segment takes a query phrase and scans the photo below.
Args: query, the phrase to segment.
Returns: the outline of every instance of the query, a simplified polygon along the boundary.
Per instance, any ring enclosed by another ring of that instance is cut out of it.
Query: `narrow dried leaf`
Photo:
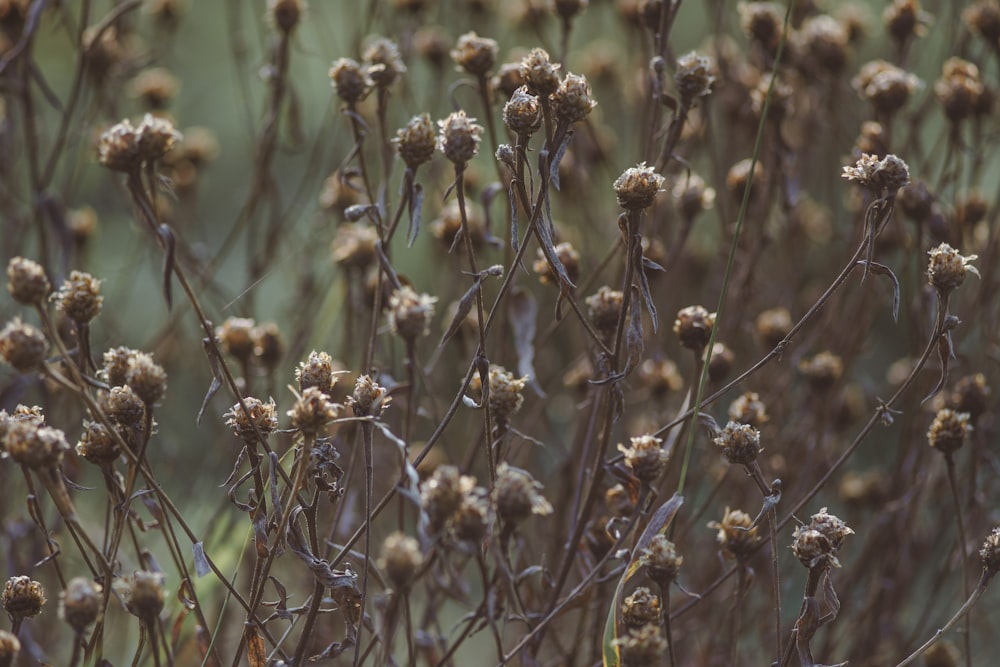
[[[265,644],[256,627],[250,625],[246,627],[247,638],[248,660],[250,667],[266,667],[267,662]]]
[[[202,339],[203,348],[207,356],[212,374],[212,381],[204,397],[196,419],[196,424],[198,427],[210,401],[222,386],[220,367],[220,360],[217,354],[217,349],[207,337]]]
[[[529,377],[529,383],[540,395],[545,396],[535,379],[536,375],[533,364],[535,352],[534,345],[538,307],[534,297],[527,290],[517,289],[509,297],[507,306],[511,327],[513,331],[514,345],[518,360],[518,375]]]
[[[460,328],[464,320],[469,314],[475,301],[476,295],[481,286],[481,278],[477,277],[473,284],[464,294],[459,301],[455,314],[448,328],[442,337],[438,345],[439,348],[444,346],[446,342],[456,334]]]
[[[896,276],[890,268],[877,262],[871,262],[870,266],[866,266],[872,274],[881,275],[885,275],[889,277],[893,284],[893,320],[898,322],[898,316],[900,300],[900,284]],[[867,264],[866,260],[859,260],[857,264]]]
[[[420,229],[424,196],[423,186],[418,183],[413,185],[410,201],[409,211],[410,215],[410,230],[408,236],[408,247],[412,247],[416,239]]]
[[[196,576],[200,578],[203,577],[211,572],[211,568],[204,550],[204,546],[202,541],[198,541],[192,545],[192,549],[194,560],[194,564]]]
[[[171,279],[175,266],[175,262],[176,240],[169,226],[165,224],[161,224],[157,230],[163,242],[165,251],[163,274],[163,287],[165,299],[169,310],[172,308],[172,283]]]
[[[519,242],[518,217],[517,213],[518,209],[514,186],[514,180],[508,190],[508,198],[510,207],[511,221],[511,247],[516,256],[519,248]]]
[[[654,335],[658,329],[658,320],[656,308],[651,293],[647,276],[645,270],[645,261],[642,254],[641,237],[635,240],[634,246],[635,248],[635,256],[634,260],[637,269],[636,272],[639,278],[639,286],[642,294],[643,300],[650,317]]]
[[[625,335],[625,342],[627,357],[625,371],[626,375],[641,362],[644,349],[644,345],[641,312],[641,308],[637,302],[638,289],[632,285],[633,296],[630,307],[629,322]]]
[[[549,165],[549,175],[552,185],[557,191],[560,189],[559,166],[563,158],[571,140],[574,134],[572,131],[567,131],[565,136],[556,151]]]

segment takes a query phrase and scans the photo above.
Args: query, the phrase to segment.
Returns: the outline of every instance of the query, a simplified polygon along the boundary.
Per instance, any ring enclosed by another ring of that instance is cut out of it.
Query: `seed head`
[[[329,76],[338,96],[346,102],[353,105],[364,99],[373,84],[371,80],[358,62],[348,58],[341,58],[333,63],[329,71]]]
[[[9,667],[14,664],[14,660],[20,652],[21,646],[17,636],[5,630],[0,630],[0,666]]]
[[[758,393],[750,391],[743,394],[733,401],[728,410],[728,415],[731,422],[749,425],[759,430],[763,425],[769,421],[765,403],[760,398]]]
[[[952,123],[957,123],[975,114],[982,106],[982,99],[986,92],[985,86],[981,80],[978,67],[973,63],[957,57],[950,57],[943,65],[941,78],[934,84],[934,92],[944,109],[946,115]]]
[[[580,271],[580,256],[570,242],[561,242],[555,246],[555,254],[565,269],[570,281],[574,282],[578,279]],[[539,276],[539,281],[543,284],[558,284],[558,278],[545,256],[543,251],[540,247],[537,251],[537,258],[532,266],[533,272]]]
[[[756,544],[758,528],[755,526],[751,528],[753,521],[751,516],[739,510],[731,510],[727,507],[721,522],[710,521],[707,527],[717,530],[716,540],[722,549],[722,553],[725,558],[738,560],[748,556],[752,547]]]
[[[610,336],[615,332],[621,311],[623,296],[622,292],[614,290],[607,286],[602,286],[595,294],[586,298],[586,304],[588,308],[588,317],[598,332],[605,336]]]
[[[935,201],[934,194],[924,181],[916,180],[901,188],[897,196],[897,200],[903,212],[910,218],[919,222],[925,221],[932,215]]]
[[[809,570],[836,568],[841,567],[837,555],[846,536],[855,533],[842,520],[828,513],[823,507],[818,514],[813,515],[810,523],[798,527],[793,534],[792,552]]]
[[[151,623],[156,620],[164,605],[163,574],[155,572],[143,571],[136,571],[132,576],[123,578],[118,586],[121,597],[128,611],[145,623]]]
[[[415,169],[420,165],[430,161],[436,149],[436,138],[433,123],[428,114],[424,113],[412,117],[404,127],[397,131],[396,137],[393,141],[401,158],[410,169]]]
[[[97,422],[86,421],[83,425],[83,431],[75,448],[77,454],[93,464],[101,466],[114,462],[120,454],[120,449],[114,436],[110,430],[102,424]]]
[[[612,640],[612,644],[620,651],[623,664],[633,667],[651,667],[662,664],[664,654],[667,648],[667,640],[663,637],[657,624],[648,624],[638,629],[629,629],[627,634]]]
[[[347,400],[347,404],[351,407],[355,415],[361,417],[370,416],[379,417],[389,405],[391,398],[388,394],[386,389],[378,384],[368,375],[360,375],[357,379],[353,393]]]
[[[677,554],[675,545],[665,535],[657,533],[650,541],[648,545],[640,552],[640,563],[645,566],[647,575],[652,580],[659,585],[662,591],[676,579],[681,565],[683,561],[683,557]]]
[[[948,405],[955,411],[969,413],[971,419],[974,423],[986,410],[988,406],[988,399],[991,393],[991,389],[986,383],[986,378],[981,372],[962,378],[955,384],[947,400]]]
[[[526,85],[525,79],[522,73],[520,62],[514,63],[505,63],[500,66],[497,72],[491,79],[491,88],[498,95],[502,95],[502,98],[510,98],[519,87]]]
[[[235,404],[222,416],[226,418],[225,424],[231,428],[234,434],[246,443],[253,443],[256,439],[254,428],[265,438],[275,431],[279,425],[277,416],[276,406],[272,398],[267,404],[254,397],[247,397],[243,399],[248,412],[243,410],[239,403]]]
[[[100,137],[98,147],[98,160],[100,164],[114,171],[127,172],[132,171],[139,165],[138,150],[138,138],[135,129],[127,118],[107,129]]]
[[[301,395],[287,415],[291,418],[291,427],[309,435],[315,435],[325,428],[326,424],[337,417],[342,406],[331,401],[328,396],[317,387],[313,386],[302,390]]]
[[[267,18],[269,22],[283,33],[290,33],[299,23],[306,8],[304,0],[268,0],[267,13]]]
[[[128,367],[128,361],[131,356],[136,353],[136,350],[124,346],[120,346],[106,350],[102,357],[103,365],[100,374],[107,383],[112,386],[120,386],[125,384],[125,380]]]
[[[839,380],[843,373],[843,364],[840,357],[828,351],[822,351],[813,357],[801,360],[799,364],[798,370],[807,380],[813,390],[821,392],[829,389]]]
[[[0,357],[18,371],[25,372],[30,371],[40,366],[44,361],[48,347],[48,343],[43,333],[33,326],[24,323],[16,316],[0,332]]]
[[[750,157],[740,161],[731,166],[727,173],[726,180],[726,185],[730,198],[735,202],[741,202],[748,184],[750,185],[750,202],[754,201],[759,193],[762,192],[762,180],[764,176],[764,169],[760,162],[754,163]],[[751,179],[751,167],[753,163],[753,170]]]
[[[103,298],[100,294],[100,281],[89,274],[74,270],[63,284],[60,290],[51,297],[56,304],[56,308],[72,320],[80,324],[86,324],[97,316],[102,306]]]
[[[221,326],[216,328],[215,335],[223,352],[230,355],[242,363],[246,363],[254,353],[254,344],[252,333],[255,323],[253,319],[249,318],[228,317]]]
[[[669,392],[680,390],[683,386],[683,379],[678,370],[676,363],[666,358],[655,359],[651,358],[643,361],[638,368],[638,378],[641,385],[649,390],[654,397],[662,397]]]
[[[313,386],[328,396],[332,396],[334,387],[337,381],[337,375],[344,370],[339,362],[335,362],[325,351],[318,352],[314,350],[309,355],[306,361],[299,364],[294,375],[299,385],[299,391],[303,392]]]
[[[716,194],[714,189],[706,186],[704,179],[695,173],[689,173],[687,176],[679,179],[672,190],[672,194],[682,218],[686,221],[691,221],[700,213],[713,208]]]
[[[1000,4],[995,0],[979,0],[965,9],[962,16],[967,27],[974,33],[978,34],[991,45],[996,46],[1000,45]]]
[[[407,591],[413,584],[422,561],[422,555],[418,541],[402,532],[397,531],[388,536],[384,541],[378,563],[379,567],[384,570],[389,580],[397,590]]]
[[[523,391],[529,377],[518,377],[501,366],[496,364],[491,364],[489,370],[489,406],[498,427],[509,425],[510,420],[522,407],[524,400]],[[470,386],[473,391],[481,390],[481,381],[477,373]]]
[[[515,134],[525,137],[529,136],[535,132],[541,127],[542,119],[541,109],[538,97],[529,93],[527,86],[520,86],[513,94],[503,107],[503,120],[508,129]]]
[[[139,161],[149,163],[161,158],[168,152],[172,150],[183,137],[175,128],[172,122],[165,118],[157,117],[147,113],[135,131],[137,136],[136,142]]]
[[[460,506],[464,497],[475,487],[475,479],[469,476],[461,475],[457,467],[449,465],[444,465],[436,468],[434,472],[420,487],[421,506],[427,514],[431,530],[436,533],[441,530]]]
[[[628,210],[642,210],[653,204],[656,194],[660,191],[664,181],[663,177],[656,173],[654,167],[648,167],[644,161],[636,166],[625,170],[615,181],[613,185],[619,205]]]
[[[550,10],[559,16],[564,19],[570,19],[585,10],[588,5],[588,0],[548,0],[547,5]]]
[[[870,103],[881,114],[890,116],[905,105],[915,90],[922,86],[921,80],[914,75],[884,60],[877,60],[864,64],[857,77],[852,80],[852,84],[862,98]]]
[[[990,574],[994,574],[1000,570],[1000,527],[995,527],[986,538],[980,550],[980,554],[984,569]]]
[[[863,153],[854,166],[845,166],[842,170],[842,177],[857,182],[879,196],[883,193],[891,197],[895,196],[898,189],[910,183],[909,168],[905,162],[893,154],[889,154],[880,160],[874,155]]]
[[[42,266],[32,260],[21,257],[13,257],[8,264],[7,271],[8,282],[7,288],[14,300],[21,304],[31,306],[40,305],[51,291],[51,285]]]
[[[167,376],[163,368],[154,362],[151,354],[140,352],[136,352],[129,356],[125,380],[126,383],[145,404],[149,408],[165,395]]]
[[[165,110],[176,96],[180,88],[179,80],[165,68],[159,67],[151,67],[141,71],[129,82],[128,89],[130,95],[142,102],[145,107],[156,111]]]
[[[734,353],[728,346],[721,342],[716,342],[713,346],[708,362],[708,371],[709,379],[713,382],[719,382],[725,379],[729,374],[735,359]]]
[[[618,449],[624,456],[624,461],[626,465],[641,482],[650,486],[662,473],[670,456],[668,451],[661,447],[662,439],[651,435],[643,435],[630,438],[630,447],[618,444]]]
[[[489,508],[488,493],[483,487],[475,487],[465,493],[458,508],[452,516],[449,525],[452,533],[458,541],[477,543],[481,541],[487,532],[487,520]]]
[[[974,430],[970,422],[970,414],[962,413],[946,408],[938,411],[927,433],[928,443],[947,457],[949,457],[963,445],[967,437]]]
[[[377,254],[376,248],[379,238],[377,229],[372,225],[366,222],[346,222],[338,225],[336,234],[331,244],[331,255],[335,263],[345,267],[366,268],[375,261]]]
[[[497,42],[492,39],[480,37],[473,31],[460,36],[455,47],[451,52],[451,57],[459,67],[474,76],[483,77],[495,66],[498,47]]]
[[[584,76],[568,73],[562,81],[556,91],[551,94],[551,101],[553,112],[558,120],[567,125],[584,120],[598,103],[592,99],[592,92],[589,84]]]
[[[3,606],[8,615],[14,620],[33,617],[38,615],[46,601],[44,590],[41,584],[27,576],[14,576],[7,581],[2,594],[2,600]]]
[[[551,63],[549,55],[543,48],[533,48],[520,64],[521,76],[531,92],[542,98],[547,98],[558,89],[560,83],[558,72],[560,65]]]
[[[683,105],[690,106],[697,98],[709,95],[712,90],[712,86],[715,80],[714,72],[715,66],[711,58],[705,56],[701,56],[694,52],[690,52],[678,58],[676,72],[674,76],[674,80],[677,92]]]
[[[970,263],[979,258],[975,255],[963,256],[955,249],[945,242],[929,251],[930,260],[927,271],[928,281],[939,292],[943,294],[949,293],[963,283],[967,273],[971,272],[979,278],[979,270]]]
[[[90,624],[96,621],[101,612],[102,594],[103,587],[92,580],[82,577],[77,577],[70,580],[60,597],[60,615],[74,630],[78,634],[82,634]]]
[[[709,342],[715,322],[715,313],[710,313],[703,307],[699,305],[684,307],[678,312],[673,329],[683,347],[699,353],[705,349]]]
[[[362,56],[366,66],[367,78],[374,82],[379,88],[385,88],[392,84],[400,74],[404,73],[407,69],[402,60],[397,44],[387,38],[375,38],[368,44]]]
[[[624,624],[627,628],[634,629],[640,628],[648,624],[659,624],[661,612],[661,601],[659,596],[654,594],[647,587],[637,587],[634,592],[623,600],[621,607],[621,617]]]
[[[457,200],[452,200],[439,212],[439,218],[432,223],[431,228],[433,234],[445,248],[450,250],[455,243],[462,228],[462,220],[461,209]],[[474,248],[478,248],[484,243],[486,236],[486,228],[482,208],[472,202],[466,201],[466,220],[469,236]]]
[[[845,66],[848,56],[849,31],[842,23],[831,16],[822,14],[805,19],[796,34],[796,44],[807,58],[807,63],[816,66],[819,70],[833,74],[839,73]]]
[[[277,365],[283,355],[285,345],[278,326],[273,322],[267,322],[252,328],[251,337],[254,347],[254,356],[268,372],[272,372]]]
[[[126,385],[111,388],[102,407],[110,419],[115,425],[123,427],[141,427],[146,413],[146,406],[132,388]]]
[[[894,40],[902,44],[908,42],[911,38],[923,36],[932,17],[921,9],[919,0],[894,0],[883,12],[883,20],[887,31]]]
[[[738,5],[743,31],[752,42],[758,45],[767,53],[773,55],[777,52],[784,21],[784,12],[780,5],[772,2],[743,2]]]
[[[515,525],[525,520],[533,514],[544,516],[551,514],[553,510],[552,506],[540,493],[542,485],[526,471],[512,467],[504,462],[497,467],[497,477],[492,495],[497,514],[506,524]]]
[[[439,128],[438,147],[445,156],[449,160],[457,166],[465,166],[477,153],[483,130],[483,127],[475,123],[475,119],[467,116],[463,109],[450,114],[446,119],[438,121]]]
[[[427,335],[430,330],[430,323],[434,314],[434,306],[438,299],[427,294],[419,294],[410,287],[405,285],[391,293],[389,301],[389,311],[388,320],[392,331],[407,341],[412,341],[421,336]]]
[[[760,432],[752,426],[731,421],[727,425],[714,440],[715,444],[721,448],[724,456],[730,464],[739,465],[748,465],[754,462],[762,449],[760,442]]]

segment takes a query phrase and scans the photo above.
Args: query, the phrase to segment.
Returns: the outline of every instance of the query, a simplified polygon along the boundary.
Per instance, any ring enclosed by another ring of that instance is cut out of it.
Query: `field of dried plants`
[[[1000,597],[990,583],[1000,568],[1000,462],[996,418],[1000,374],[1000,4],[995,0],[725,2],[721,0],[76,0],[0,0],[0,247],[8,288],[0,297],[0,582],[7,623],[0,622],[0,666],[132,666],[483,665],[967,667],[992,664],[1000,650]]]

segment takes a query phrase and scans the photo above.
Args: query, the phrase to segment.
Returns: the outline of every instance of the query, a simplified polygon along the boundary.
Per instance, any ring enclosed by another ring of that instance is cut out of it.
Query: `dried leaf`
[[[420,229],[423,202],[424,200],[424,193],[422,185],[417,183],[412,186],[409,209],[410,217],[410,230],[408,236],[408,247],[412,247],[416,239]]]
[[[871,262],[869,267],[867,260],[859,260],[857,264],[866,265],[866,269],[870,270],[871,273],[878,275],[887,275],[893,283],[894,292],[893,293],[893,320],[898,322],[898,316],[900,300],[900,284],[897,278],[890,268],[877,262]]]
[[[571,140],[574,134],[572,131],[567,131],[562,141],[556,151],[549,165],[549,177],[553,187],[558,191],[560,189],[559,166],[563,158]]]
[[[645,272],[645,260],[642,254],[641,237],[637,236],[634,243],[636,272],[639,278],[639,285],[647,311],[650,317],[654,335],[657,331],[658,327],[658,319],[656,310],[649,286],[648,279]],[[651,263],[658,267],[655,263]]]
[[[267,662],[265,644],[256,627],[249,624],[246,628],[247,639],[248,659],[250,667],[266,667]]]
[[[207,356],[212,374],[212,381],[204,397],[196,419],[196,424],[198,427],[210,401],[222,386],[220,367],[220,360],[217,354],[217,349],[207,337],[202,339],[203,348]]]
[[[194,558],[194,564],[196,575],[199,578],[211,573],[211,568],[204,550],[204,546],[202,541],[198,541],[192,545],[192,550]]]
[[[165,253],[163,273],[163,287],[165,299],[167,303],[168,310],[172,308],[172,283],[171,279],[175,266],[175,262],[176,240],[169,226],[165,224],[161,224],[158,229],[158,233],[162,240],[164,245]]]
[[[518,218],[517,214],[518,208],[514,186],[514,180],[512,180],[508,192],[508,197],[510,206],[511,224],[511,247],[516,256],[519,248],[518,232]]]
[[[638,290],[633,284],[631,288],[633,292],[633,298],[630,305],[629,323],[625,333],[625,342],[627,357],[625,371],[626,375],[641,362],[644,349],[644,345],[641,312],[641,308],[637,302]]]
[[[535,352],[534,347],[534,340],[536,332],[536,322],[538,309],[536,301],[529,291],[517,288],[509,297],[507,306],[508,314],[513,332],[514,344],[518,360],[517,368],[518,375],[529,377],[529,383],[540,396],[545,396],[536,380],[536,375],[533,364]]]
[[[470,312],[475,301],[476,295],[481,285],[481,279],[477,277],[473,284],[463,295],[458,303],[455,314],[448,328],[442,337],[438,345],[439,348],[444,346],[446,342],[458,332],[463,322]]]

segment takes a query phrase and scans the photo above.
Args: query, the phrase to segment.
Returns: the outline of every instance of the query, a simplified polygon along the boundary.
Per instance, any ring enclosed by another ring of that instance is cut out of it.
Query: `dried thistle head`
[[[455,47],[451,52],[451,57],[459,68],[474,76],[485,77],[495,64],[498,49],[498,45],[495,40],[478,36],[476,32],[472,31],[459,37]]]
[[[725,458],[730,464],[739,465],[749,465],[755,461],[762,450],[760,443],[760,432],[751,425],[730,421],[713,441],[716,445],[720,447]]]
[[[254,342],[252,336],[252,332],[255,326],[255,321],[250,318],[229,317],[214,332],[222,352],[228,354],[242,363],[246,363],[254,354]]]
[[[644,360],[637,369],[638,379],[641,385],[649,390],[654,397],[662,397],[669,392],[678,391],[683,387],[684,381],[680,374],[676,363],[666,358],[654,359],[650,358]]]
[[[550,97],[553,112],[557,120],[565,125],[569,125],[584,120],[598,103],[593,100],[590,86],[584,76],[568,73]]]
[[[842,168],[842,177],[848,180],[854,181],[865,187],[878,196],[884,196],[894,197],[899,189],[910,182],[909,170],[908,166],[903,160],[892,154],[888,154],[881,160],[874,155],[863,153],[854,166],[846,166]]]
[[[133,171],[139,165],[138,152],[138,136],[129,119],[125,119],[101,133],[98,144],[98,160],[100,164],[114,171],[125,172]]]
[[[841,22],[826,13],[806,18],[795,36],[795,45],[806,60],[806,67],[833,74],[837,74],[842,71],[848,60],[850,35],[848,28]]]
[[[540,492],[542,485],[536,480],[527,471],[509,466],[505,461],[497,467],[497,476],[492,495],[497,514],[506,524],[515,525],[534,515],[545,516],[552,513],[553,508]]]
[[[98,619],[101,613],[103,589],[101,585],[85,577],[75,577],[68,582],[60,597],[60,615],[78,635],[84,633],[87,627]]]
[[[141,71],[130,81],[128,86],[129,94],[140,101],[146,108],[156,111],[161,111],[167,108],[180,90],[180,81],[164,67],[150,67]]]
[[[48,342],[44,334],[38,329],[28,324],[23,323],[19,317],[14,317],[0,332],[0,358],[19,372],[26,372],[36,369],[44,362],[48,348]]]
[[[679,569],[683,562],[683,557],[678,555],[675,545],[663,534],[657,533],[640,553],[640,562],[646,569],[647,576],[660,586],[661,590],[666,589],[677,577]]]
[[[251,331],[251,339],[253,343],[253,353],[256,360],[269,372],[273,371],[284,354],[285,344],[278,325],[273,322],[266,322],[254,327]]]
[[[964,256],[945,242],[927,252],[930,258],[927,273],[929,283],[941,294],[948,294],[963,283],[967,273],[971,272],[979,278],[979,270],[970,263],[979,258],[975,255]]]
[[[522,407],[524,400],[523,391],[528,381],[528,376],[519,377],[497,364],[491,364],[489,368],[489,405],[494,419],[499,427],[505,427],[511,419]],[[473,381],[481,391],[481,381],[477,375]]]
[[[5,630],[0,630],[0,666],[9,667],[14,664],[15,659],[21,650],[21,646],[17,636]]]
[[[102,406],[109,418],[116,426],[127,427],[141,427],[146,414],[146,405],[133,390],[130,386],[124,385],[112,387],[106,396]]]
[[[143,163],[150,163],[161,158],[175,147],[183,138],[182,134],[176,129],[170,120],[147,113],[135,131],[137,136],[136,141],[138,159]]]
[[[661,612],[661,601],[659,596],[653,593],[646,587],[638,587],[622,601],[620,612],[622,621],[627,628],[633,629],[640,628],[648,624],[659,624]]]
[[[726,187],[731,200],[737,203],[741,203],[748,184],[750,188],[750,199],[752,203],[763,190],[762,182],[765,174],[763,166],[759,161],[754,163],[751,157],[739,161],[732,165],[726,175]],[[751,165],[753,166],[752,177],[751,176]]]
[[[365,222],[346,222],[338,225],[336,234],[331,244],[331,254],[333,261],[339,265],[346,267],[366,268],[375,261],[377,254],[376,246],[379,241],[378,231],[372,224]]]
[[[751,42],[757,45],[767,53],[771,55],[776,54],[781,37],[784,20],[784,9],[775,2],[741,2],[738,6],[743,31]]]
[[[922,86],[921,80],[914,75],[884,60],[875,60],[863,65],[857,77],[852,80],[852,84],[862,98],[870,103],[880,114],[888,116],[902,108],[916,90]]]
[[[128,360],[137,350],[124,346],[111,348],[104,352],[102,356],[102,361],[103,365],[100,374],[107,383],[112,386],[120,386],[125,384],[125,380],[128,367]]]
[[[686,221],[691,221],[700,213],[713,208],[716,195],[715,189],[706,186],[704,179],[697,174],[689,172],[685,177],[679,178],[672,190],[672,194],[682,218]]]
[[[314,350],[308,356],[307,360],[299,364],[295,372],[295,377],[298,383],[299,392],[303,392],[310,387],[314,387],[331,397],[337,381],[337,375],[344,371],[342,364],[333,360],[330,355],[323,351],[318,352]]]
[[[843,363],[840,357],[829,351],[822,351],[813,357],[802,359],[799,364],[798,370],[806,379],[814,391],[821,392],[828,390],[838,381],[843,374]]]
[[[347,399],[347,403],[352,409],[355,415],[361,417],[371,416],[379,417],[389,405],[391,400],[386,389],[378,384],[368,375],[359,375],[356,381],[353,393]]]
[[[525,80],[520,67],[520,62],[509,62],[501,65],[498,69],[496,73],[492,78],[490,83],[492,91],[498,96],[509,99],[514,93],[519,88],[526,85]]]
[[[483,487],[473,487],[464,494],[460,503],[450,520],[448,525],[453,536],[461,542],[479,543],[485,537],[488,527],[488,514],[489,510],[488,493]]]
[[[708,371],[709,379],[713,382],[721,382],[728,376],[732,369],[733,364],[735,360],[735,353],[725,343],[719,342],[714,342],[708,361]]]
[[[702,56],[692,51],[678,58],[676,71],[674,77],[676,89],[683,105],[690,106],[697,98],[706,96],[710,94],[715,80],[715,65],[712,59],[706,56]]]
[[[7,580],[1,597],[3,606],[10,618],[15,620],[37,616],[46,602],[43,585],[27,576],[14,576]]]
[[[658,478],[663,471],[669,458],[669,452],[662,447],[663,439],[650,435],[642,435],[630,438],[630,446],[618,445],[618,449],[624,456],[624,463],[643,484],[650,485]]]
[[[991,45],[995,47],[1000,45],[1000,4],[995,0],[978,0],[964,9],[962,15],[963,20],[969,30],[974,33],[979,35]]]
[[[766,406],[757,392],[749,391],[744,393],[731,403],[728,410],[728,417],[733,422],[749,425],[759,430],[769,421]]]
[[[393,141],[401,158],[408,168],[415,170],[418,166],[431,160],[436,149],[436,136],[433,123],[428,114],[424,113],[413,116],[404,127],[397,131],[396,137]]]
[[[1000,570],[1000,527],[994,527],[985,540],[979,552],[983,564],[984,570],[992,575]]]
[[[532,93],[544,99],[556,91],[560,83],[558,72],[560,66],[551,62],[549,55],[545,50],[537,47],[531,50],[528,55],[523,58],[520,64],[520,72],[524,82]]]
[[[291,427],[307,435],[314,436],[325,428],[327,423],[338,416],[342,406],[331,401],[328,396],[318,388],[314,386],[304,389],[291,410],[286,413],[291,419]]]
[[[117,459],[121,452],[117,440],[109,429],[102,424],[97,422],[86,421],[83,425],[83,431],[75,448],[76,453],[91,463],[100,466],[112,463]]]
[[[962,413],[945,408],[938,411],[927,433],[928,443],[947,457],[949,457],[963,445],[967,437],[974,429],[970,422],[970,413]]]
[[[682,346],[700,354],[708,344],[715,324],[715,313],[709,313],[702,305],[692,305],[679,310],[672,329],[677,336]]]
[[[740,560],[749,556],[752,548],[756,545],[758,530],[756,526],[751,527],[754,519],[748,514],[739,510],[731,510],[727,507],[720,522],[713,521],[708,523],[708,527],[717,531],[716,541],[720,546],[724,558]]]
[[[561,242],[555,246],[555,253],[564,268],[571,282],[576,282],[580,274],[580,255],[570,242]],[[543,251],[540,247],[537,251],[537,257],[532,266],[532,270],[539,277],[539,281],[543,284],[558,284],[559,280],[557,274],[553,271]]]
[[[931,16],[921,9],[919,0],[892,0],[892,3],[883,11],[883,19],[887,33],[898,43],[904,44],[913,38],[925,35]]]
[[[19,303],[25,305],[34,306],[42,304],[51,291],[51,285],[42,266],[35,261],[21,257],[12,257],[8,264],[7,271],[7,288],[13,299]]]
[[[921,180],[913,180],[911,183],[901,188],[897,196],[897,202],[905,215],[914,220],[920,222],[927,220],[933,213],[935,201],[935,197],[927,183]]]
[[[448,251],[452,248],[462,230],[462,220],[461,209],[457,200],[452,200],[440,210],[439,217],[432,222],[431,227],[432,234]],[[475,249],[482,246],[486,239],[486,226],[482,207],[470,201],[466,201],[466,221],[469,237]]]
[[[942,65],[942,76],[934,85],[934,91],[936,96],[941,103],[947,117],[952,123],[956,123],[976,114],[982,106],[982,99],[986,92],[985,87],[980,77],[979,68],[973,63],[957,57],[951,57]]]
[[[643,162],[634,167],[626,169],[615,181],[613,185],[615,191],[618,204],[627,210],[633,211],[645,209],[651,206],[657,194],[661,190],[664,180],[653,168],[648,166]]]
[[[393,332],[407,341],[412,341],[419,337],[427,335],[430,330],[430,323],[434,314],[434,305],[438,298],[425,294],[419,294],[409,286],[404,285],[392,293],[389,300],[388,322]]]
[[[158,364],[154,362],[152,354],[141,352],[135,352],[128,357],[125,382],[144,403],[148,408],[162,398],[165,393],[167,376],[165,370]]]
[[[383,543],[378,565],[386,574],[389,580],[397,590],[405,591],[410,589],[416,580],[416,576],[423,559],[418,541],[402,532],[396,531],[388,536]]]
[[[523,137],[527,137],[535,133],[541,126],[543,120],[539,98],[529,92],[527,86],[521,86],[515,90],[503,107],[503,120],[508,129],[515,134]]]
[[[606,337],[614,333],[618,323],[622,305],[623,295],[621,291],[614,290],[607,286],[601,286],[596,293],[586,298],[586,303],[588,310],[588,317],[598,332]]]
[[[793,535],[792,551],[802,564],[811,570],[841,567],[837,555],[846,537],[855,532],[842,521],[822,508],[818,513],[812,516],[810,523],[797,527]]]
[[[961,378],[956,382],[947,398],[947,403],[950,408],[958,412],[964,412],[970,414],[971,419],[974,423],[988,408],[988,400],[992,389],[987,385],[985,376],[981,372]]]
[[[477,154],[483,131],[483,127],[475,123],[475,119],[467,116],[463,109],[450,114],[446,119],[438,121],[439,128],[438,147],[448,160],[457,166],[464,166]]]
[[[51,298],[55,302],[57,310],[63,313],[72,320],[80,324],[86,324],[96,317],[100,311],[103,301],[100,291],[101,281],[86,273],[74,270],[70,274],[57,293],[53,294]]]
[[[443,465],[437,467],[431,476],[420,485],[421,507],[427,514],[431,530],[435,532],[440,531],[460,506],[464,497],[475,487],[475,478],[468,476],[462,475],[457,467],[449,465]]]
[[[235,404],[222,416],[226,418],[225,424],[232,429],[234,434],[246,443],[253,443],[256,439],[255,429],[265,438],[275,431],[279,425],[277,415],[276,406],[273,399],[266,403],[255,397],[245,397],[243,402],[248,410],[243,410],[239,403]]]
[[[373,85],[372,81],[366,72],[358,62],[349,58],[341,58],[333,62],[329,72],[329,76],[338,96],[349,104],[353,105],[364,99]]]
[[[299,24],[306,9],[306,4],[305,0],[268,0],[266,17],[269,23],[283,33],[288,34]]]
[[[137,571],[131,575],[116,581],[116,587],[128,611],[146,624],[155,622],[164,606],[164,593],[163,586],[164,576],[161,572]]]
[[[370,40],[363,53],[363,60],[365,64],[367,78],[374,82],[377,87],[385,88],[392,84],[401,74],[407,71],[396,43],[386,38],[378,37]]]
[[[626,634],[613,640],[612,645],[617,648],[620,653],[623,663],[632,667],[651,667],[662,664],[664,654],[667,648],[667,640],[663,637],[658,624],[647,624],[638,629],[632,628]]]

